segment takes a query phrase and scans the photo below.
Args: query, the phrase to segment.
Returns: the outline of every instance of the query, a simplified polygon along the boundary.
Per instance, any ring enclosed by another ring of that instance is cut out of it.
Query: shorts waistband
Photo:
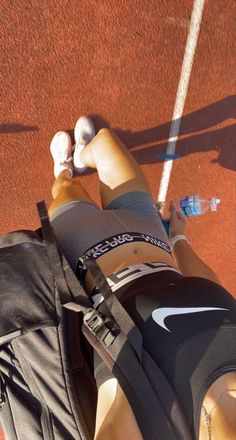
[[[171,249],[169,245],[165,242],[156,238],[151,236],[144,233],[134,232],[125,232],[127,233],[117,234],[109,237],[90,248],[86,250],[84,254],[90,254],[96,259],[102,255],[103,255],[109,251],[126,243],[135,242],[145,242],[153,245],[157,247],[162,249],[172,255]]]
[[[133,265],[128,266],[106,277],[108,283],[113,293],[125,285],[134,280],[146,275],[157,272],[166,271],[173,271],[178,273],[182,275],[182,273],[176,268],[165,263],[155,262],[150,263],[145,263]],[[91,297],[94,303],[94,309],[105,299],[101,293],[96,293]]]

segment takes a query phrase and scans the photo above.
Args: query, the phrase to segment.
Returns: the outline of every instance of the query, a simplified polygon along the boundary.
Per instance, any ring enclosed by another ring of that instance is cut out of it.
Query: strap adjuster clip
[[[95,334],[103,325],[104,327],[105,323],[101,316],[99,315],[98,311],[93,309],[94,310],[89,311],[84,317],[84,322]]]

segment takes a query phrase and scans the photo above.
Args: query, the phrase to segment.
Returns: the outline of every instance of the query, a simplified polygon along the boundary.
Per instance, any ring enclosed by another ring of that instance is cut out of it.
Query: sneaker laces
[[[59,161],[60,165],[65,164],[70,164],[68,163],[72,162],[73,159],[72,156],[70,157],[65,160],[61,160]]]

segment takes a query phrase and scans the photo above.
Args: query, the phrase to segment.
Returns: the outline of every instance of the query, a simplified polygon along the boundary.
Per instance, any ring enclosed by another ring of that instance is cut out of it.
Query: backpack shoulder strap
[[[90,257],[83,261],[95,280],[100,291],[104,297],[104,301],[110,313],[109,317],[101,316],[97,310],[93,310],[90,314],[87,313],[84,317],[83,331],[86,337],[118,380],[130,403],[145,440],[156,440],[162,437],[166,440],[172,440],[176,439],[187,440],[193,439],[182,410],[173,389],[160,369],[143,347],[143,338],[137,326],[113,293],[104,275],[94,259]]]
[[[63,265],[63,258],[65,262],[66,260],[59,248],[54,231],[50,223],[45,201],[44,200],[37,203],[37,207],[42,229],[41,230],[43,239],[46,245],[47,253],[51,270],[54,275],[57,288],[59,292],[60,299],[62,304],[71,303],[69,302],[77,303],[77,310],[79,311],[86,310],[91,307],[91,302],[78,280],[69,266],[69,264]]]
[[[54,232],[50,224],[47,210],[46,206],[45,201],[41,201],[37,203],[38,211],[41,223],[42,229],[42,236],[44,241],[46,245],[47,253],[51,270],[55,277],[57,287],[60,293],[60,297],[66,296],[68,290],[66,286],[65,280],[62,268],[62,264],[59,252],[56,244],[56,240]],[[66,299],[69,300],[69,298]]]

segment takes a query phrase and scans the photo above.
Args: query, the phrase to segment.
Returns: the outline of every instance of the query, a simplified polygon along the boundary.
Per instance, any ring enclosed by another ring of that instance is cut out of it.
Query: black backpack
[[[147,352],[143,349],[142,336],[139,330],[113,293],[99,267],[90,255],[86,255],[81,261],[91,273],[100,291],[104,296],[109,313],[105,316],[93,308],[93,303],[88,296],[58,247],[54,233],[50,224],[45,203],[40,201],[37,205],[42,227],[36,231],[23,230],[9,233],[0,238],[0,402],[0,420],[4,430],[6,440],[94,440],[97,394],[97,389],[93,374],[93,350],[94,348],[117,379],[128,399],[135,415],[144,440],[190,440],[192,437],[181,408],[170,385],[161,371]]]

